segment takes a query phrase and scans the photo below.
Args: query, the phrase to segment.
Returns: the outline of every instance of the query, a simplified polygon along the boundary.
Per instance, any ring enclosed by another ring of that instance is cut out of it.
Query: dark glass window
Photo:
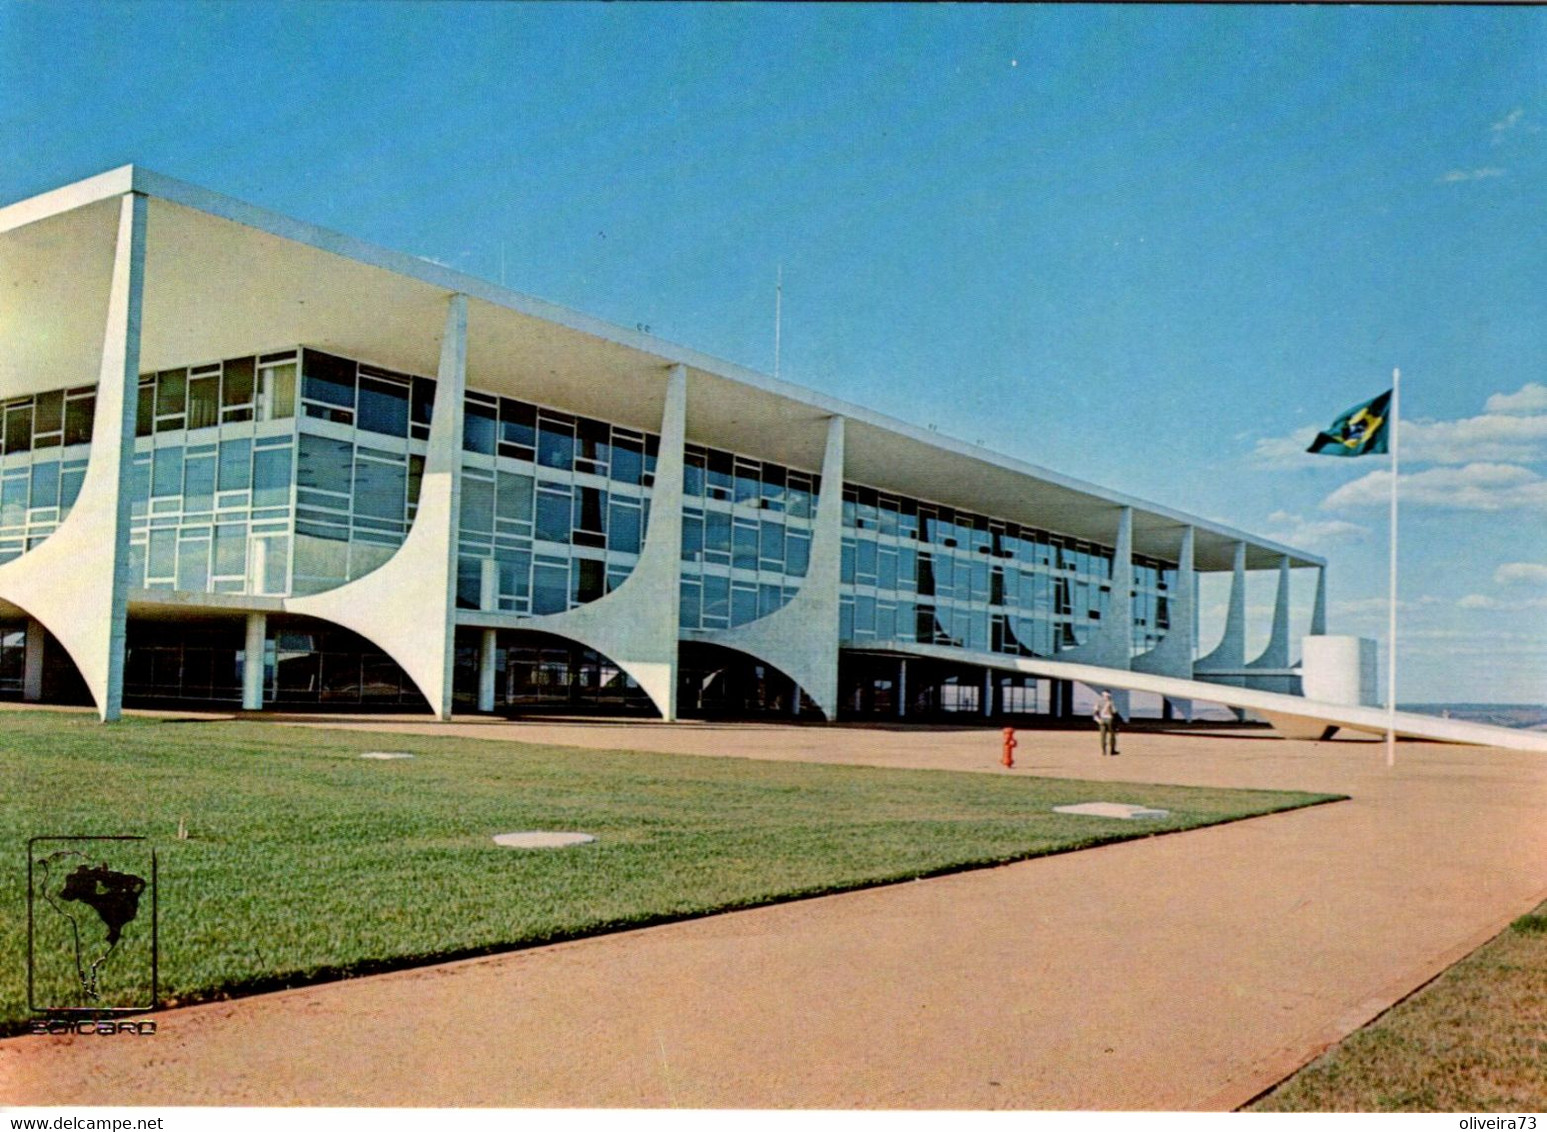
[[[759,527],[755,524],[748,524],[737,522],[733,530],[733,564],[736,568],[756,570],[758,565]]]
[[[223,406],[228,407],[249,405],[253,402],[255,366],[253,357],[246,357],[227,360],[223,365],[221,400]],[[247,419],[231,417],[227,419]]]
[[[539,424],[537,462],[544,466],[558,469],[569,470],[573,469],[575,441],[573,424],[567,420],[554,420],[545,414]]]
[[[435,391],[435,382],[430,379],[416,376],[412,378],[411,391],[411,419],[413,423],[428,427],[432,422],[433,406]]]
[[[517,458],[530,459],[536,444],[536,410],[532,405],[509,398],[501,398],[499,408],[500,430],[499,437],[501,444],[513,446],[502,453]]]
[[[630,506],[620,506],[615,499],[609,509],[608,530],[608,545],[610,549],[623,553],[638,554],[641,548],[641,513],[639,508]]]
[[[186,413],[187,372],[184,368],[159,372],[157,376],[156,413],[157,417]]]
[[[612,449],[610,473],[613,480],[621,483],[637,485],[641,482],[643,467],[643,452],[638,442],[624,437],[615,441]],[[701,485],[697,492],[689,490],[688,495],[702,494]]]
[[[495,407],[479,401],[466,400],[464,410],[464,431],[463,446],[465,450],[491,455],[495,453],[495,442],[497,427],[497,412]]]
[[[42,434],[62,431],[64,399],[63,390],[36,394],[34,402],[34,434]]]
[[[187,406],[187,427],[191,429],[211,427],[219,424],[219,394],[220,378],[217,373],[192,379],[188,383]]]
[[[5,452],[10,453],[30,451],[31,447],[33,413],[31,403],[7,408],[5,412]]]
[[[141,384],[138,390],[137,399],[136,436],[141,437],[153,435],[155,420],[155,384]]]
[[[459,608],[478,609],[481,605],[482,575],[482,560],[477,558],[462,556],[458,558],[456,603]]]
[[[569,572],[565,566],[540,561],[534,568],[532,609],[535,614],[560,613],[568,608]]]
[[[309,349],[303,353],[304,362],[302,396],[306,399],[353,410],[355,403],[356,362]]]
[[[565,543],[570,542],[572,501],[568,490],[560,493],[549,490],[545,487],[537,493],[536,538]]]
[[[573,599],[575,604],[583,604],[600,598],[605,593],[605,567],[603,562],[589,559],[576,559],[571,562],[572,570]]]
[[[95,396],[73,398],[66,402],[64,420],[64,445],[70,445],[90,442],[94,418]]]
[[[392,436],[406,436],[409,414],[409,389],[408,385],[361,375],[359,383],[358,428]]]
[[[706,551],[728,554],[731,548],[731,523],[729,513],[715,511],[707,511],[704,517],[704,545]]]

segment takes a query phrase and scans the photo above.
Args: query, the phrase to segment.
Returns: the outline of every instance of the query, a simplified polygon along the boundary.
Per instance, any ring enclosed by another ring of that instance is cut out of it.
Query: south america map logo
[[[52,1015],[97,1016],[148,1011],[157,1006],[159,974],[156,853],[144,836],[93,836],[38,836],[28,840],[28,998],[31,1011]]]

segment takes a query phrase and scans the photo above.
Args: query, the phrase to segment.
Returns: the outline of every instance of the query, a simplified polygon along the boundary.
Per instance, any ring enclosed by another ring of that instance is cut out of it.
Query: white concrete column
[[[844,418],[835,415],[829,421],[807,572],[795,597],[780,609],[747,624],[724,630],[700,633],[694,637],[740,651],[772,665],[795,680],[829,720],[835,719],[838,707],[838,633],[843,531],[842,516],[845,441]]]
[[[1201,676],[1213,671],[1237,672],[1244,666],[1245,658],[1246,544],[1238,541],[1235,546],[1232,581],[1224,630],[1220,643],[1213,651],[1196,662],[1195,672]],[[1238,675],[1225,680],[1240,680]]]
[[[1188,679],[1192,677],[1194,655],[1196,651],[1196,583],[1194,565],[1195,529],[1187,525],[1183,530],[1178,556],[1175,585],[1168,593],[1168,631],[1154,648],[1134,659],[1131,666],[1134,671],[1178,677]]]
[[[1120,507],[1113,557],[1108,610],[1095,633],[1084,644],[1056,653],[1059,661],[1122,669],[1131,668],[1133,624],[1132,609],[1132,507]]]
[[[263,708],[265,685],[265,662],[267,631],[267,615],[261,612],[250,612],[246,617],[242,690],[242,709],[249,711],[257,711]]]
[[[1247,667],[1288,668],[1290,660],[1290,600],[1291,568],[1289,556],[1283,556],[1280,562],[1278,583],[1270,639],[1264,651]]]
[[[481,561],[480,580],[480,599],[479,609],[486,611],[498,611],[498,566],[496,561],[492,559],[485,559]]]
[[[676,719],[684,461],[688,371],[681,364],[672,366],[668,374],[655,477],[651,493],[647,534],[636,566],[618,588],[600,598],[565,612],[523,619],[522,627],[564,636],[598,652],[626,671],[649,697],[665,721]]]
[[[264,595],[268,593],[266,582],[269,547],[269,539],[262,537],[249,537],[249,564],[248,587],[249,592],[256,595]]]
[[[132,470],[144,286],[147,198],[131,192],[121,198],[97,388],[89,461],[77,501],[58,529],[38,546],[0,567],[0,597],[18,606],[43,623],[76,664],[104,722],[118,719],[121,713],[128,582],[129,492]]]
[[[41,702],[43,695],[44,654],[46,633],[44,625],[34,618],[29,618],[26,627],[24,661],[23,698],[27,702]]]
[[[897,685],[897,716],[905,719],[907,712],[907,676],[908,662],[906,658],[901,658],[899,662]]]
[[[993,671],[986,668],[983,675],[982,690],[982,700],[980,706],[983,716],[988,717],[992,716],[994,707],[994,696]]]
[[[381,566],[357,579],[322,593],[285,599],[285,611],[314,616],[344,626],[371,641],[403,668],[440,720],[451,718],[454,661],[456,528],[459,505],[463,408],[465,399],[468,313],[467,295],[455,294],[448,298],[426,458],[415,522],[401,547]]]
[[[479,660],[479,669],[478,709],[483,712],[491,712],[495,710],[497,659],[497,631],[493,629],[484,629],[481,636]]]
[[[1317,580],[1312,617],[1310,627],[1310,635],[1315,636],[1327,635],[1326,588],[1326,566],[1317,566]]]

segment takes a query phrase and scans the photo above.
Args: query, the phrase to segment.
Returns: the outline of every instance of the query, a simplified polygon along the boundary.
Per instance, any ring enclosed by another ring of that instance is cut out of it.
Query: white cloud
[[[1506,133],[1514,129],[1520,122],[1524,115],[1523,108],[1517,107],[1512,110],[1501,119],[1491,124],[1490,131],[1495,134]]]
[[[1276,511],[1269,515],[1267,520],[1271,537],[1294,546],[1311,547],[1339,541],[1361,541],[1367,537],[1368,531],[1361,525],[1343,520],[1314,520],[1284,511]]]
[[[1514,393],[1498,393],[1490,396],[1485,405],[1486,412],[1490,414],[1524,414],[1547,413],[1547,386],[1536,382],[1528,382]]]
[[[1311,425],[1300,428],[1286,436],[1260,438],[1256,440],[1251,460],[1256,466],[1269,469],[1278,469],[1303,466],[1309,458],[1306,450],[1319,430],[1317,426]],[[1331,463],[1324,459],[1321,463]]]
[[[1528,610],[1547,609],[1547,596],[1528,599],[1499,599],[1490,595],[1476,594],[1468,594],[1460,599],[1459,604],[1462,609],[1510,612],[1518,612]]]
[[[1529,469],[1512,464],[1474,463],[1459,467],[1440,467],[1401,475],[1398,486],[1399,500],[1414,505],[1488,512],[1515,510],[1547,511],[1547,480]],[[1322,501],[1321,508],[1333,510],[1388,505],[1391,485],[1390,470],[1378,470],[1341,486]]]
[[[1547,586],[1547,565],[1521,562],[1503,563],[1496,569],[1493,578],[1496,585],[1538,585]]]
[[[1498,167],[1483,167],[1469,170],[1451,170],[1436,179],[1436,183],[1445,184],[1468,182],[1500,177],[1505,176],[1508,170]]]
[[[1547,458],[1547,414],[1524,415],[1518,412],[1513,414],[1493,413],[1447,421],[1402,421],[1400,427],[1401,457],[1420,462],[1459,464],[1479,462],[1531,462]],[[1519,392],[1505,397],[1522,398]]]

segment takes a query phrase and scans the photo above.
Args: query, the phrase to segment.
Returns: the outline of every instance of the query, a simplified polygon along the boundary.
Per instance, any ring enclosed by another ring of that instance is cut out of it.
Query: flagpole
[[[1395,766],[1395,741],[1397,626],[1398,481],[1399,459],[1400,395],[1400,369],[1394,369],[1391,408],[1391,456],[1389,593],[1388,666],[1386,766]]]

